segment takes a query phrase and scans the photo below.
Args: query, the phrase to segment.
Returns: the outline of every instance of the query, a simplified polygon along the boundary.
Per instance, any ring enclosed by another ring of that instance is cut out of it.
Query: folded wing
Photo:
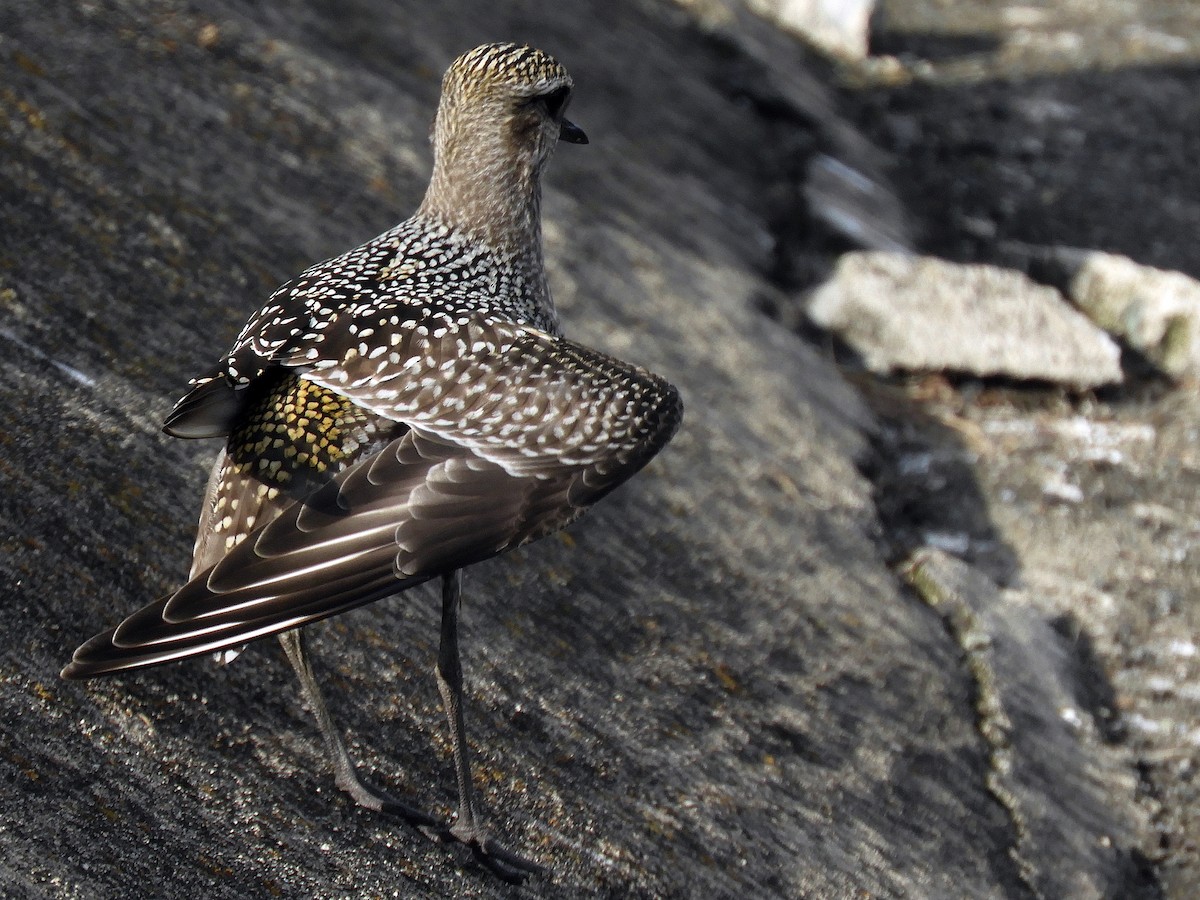
[[[482,560],[559,529],[643,466],[673,435],[682,414],[677,392],[662,379],[579,345],[518,325],[474,319],[440,332],[410,325],[384,337],[385,353],[363,352],[343,335],[337,363],[315,364],[303,376],[376,413],[407,425],[409,429],[372,456],[359,461],[252,533],[173,595],[151,604],[82,646],[64,672],[65,677],[88,677],[236,646],[377,600],[433,577]],[[303,366],[305,359],[283,359],[283,365]]]

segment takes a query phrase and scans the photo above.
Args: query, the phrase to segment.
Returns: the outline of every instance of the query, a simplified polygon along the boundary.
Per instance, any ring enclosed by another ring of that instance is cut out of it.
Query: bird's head
[[[460,162],[462,156],[477,156],[485,166],[494,154],[506,158],[498,164],[523,163],[535,178],[540,172],[560,139],[572,143],[587,143],[584,131],[565,118],[573,86],[572,78],[558,61],[541,50],[513,43],[496,43],[479,46],[457,58],[445,73],[434,132],[436,157],[443,162]]]

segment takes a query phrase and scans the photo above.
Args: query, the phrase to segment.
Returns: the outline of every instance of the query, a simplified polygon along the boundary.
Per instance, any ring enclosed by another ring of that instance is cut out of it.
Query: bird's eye
[[[543,95],[542,98],[551,117],[558,118],[564,110],[568,99],[570,95],[570,89],[567,87],[561,87]]]

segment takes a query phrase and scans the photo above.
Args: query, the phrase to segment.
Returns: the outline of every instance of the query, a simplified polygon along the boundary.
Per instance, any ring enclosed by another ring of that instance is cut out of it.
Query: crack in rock
[[[939,550],[927,548],[915,552],[902,568],[902,576],[924,602],[940,615],[961,650],[974,688],[978,730],[987,747],[986,788],[1007,813],[1015,836],[1011,854],[1022,885],[1035,897],[1100,897],[1116,895],[1138,897],[1141,880],[1138,848],[1148,823],[1136,801],[1137,781],[1123,746],[1108,744],[1088,711],[1079,709],[1072,679],[1079,670],[1063,637],[1019,591],[1003,591],[971,566]]]

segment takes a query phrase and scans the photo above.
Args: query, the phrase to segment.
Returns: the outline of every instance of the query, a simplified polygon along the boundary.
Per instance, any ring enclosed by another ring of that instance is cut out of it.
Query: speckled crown
[[[524,45],[509,43],[493,43],[480,46],[461,55],[450,66],[443,81],[444,89],[449,90],[452,86],[488,83],[501,83],[516,87],[528,87],[531,93],[539,93],[554,84],[572,85],[572,81],[566,69],[553,57],[541,50]]]

